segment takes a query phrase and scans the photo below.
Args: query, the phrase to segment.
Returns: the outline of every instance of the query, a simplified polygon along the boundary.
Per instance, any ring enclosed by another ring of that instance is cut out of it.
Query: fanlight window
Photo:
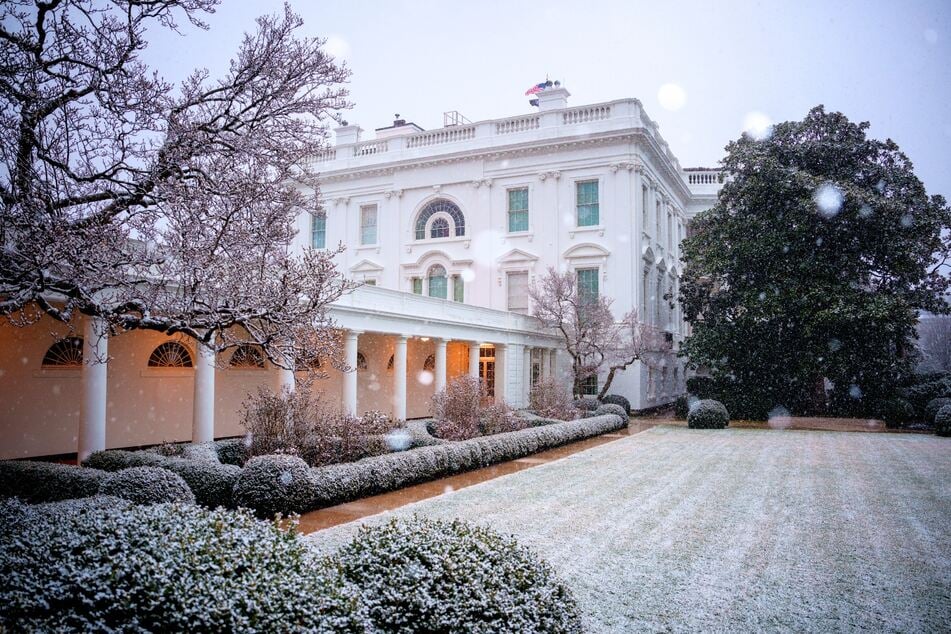
[[[365,356],[362,352],[357,352],[357,358],[356,365],[358,370],[365,370],[368,368],[368,364],[367,360]]]
[[[69,337],[53,343],[47,351],[42,361],[42,366],[47,367],[72,367],[81,366],[83,362],[83,339],[80,337]]]
[[[148,362],[148,367],[169,368],[184,368],[193,367],[193,362],[191,354],[187,348],[179,342],[173,341],[169,341],[163,343],[156,347],[150,356]]]
[[[465,218],[458,206],[448,200],[440,199],[431,202],[425,206],[418,216],[415,227],[415,236],[418,241],[426,238],[426,226],[431,217],[438,213],[445,213],[451,218],[454,229],[453,236],[465,236]],[[448,221],[444,218],[436,218],[430,228],[430,238],[449,237],[450,229]]]
[[[423,370],[432,372],[435,371],[435,356],[431,353],[425,360],[423,366]]]
[[[260,349],[252,345],[240,345],[233,353],[230,360],[230,366],[237,368],[265,368],[263,355]]]

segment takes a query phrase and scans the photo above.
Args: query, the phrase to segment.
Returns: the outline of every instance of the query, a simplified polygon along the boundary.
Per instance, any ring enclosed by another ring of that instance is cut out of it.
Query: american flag
[[[535,94],[543,90],[552,84],[547,81],[538,84],[532,87],[525,92],[526,96]]]

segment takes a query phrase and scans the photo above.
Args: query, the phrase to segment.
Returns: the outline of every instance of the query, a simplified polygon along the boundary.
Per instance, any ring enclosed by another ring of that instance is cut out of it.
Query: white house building
[[[348,245],[339,263],[343,273],[366,284],[337,302],[331,312],[341,332],[345,359],[353,372],[332,372],[318,387],[346,411],[384,410],[401,419],[427,416],[431,395],[457,374],[482,376],[492,396],[518,407],[526,405],[531,382],[550,373],[566,375],[569,369],[556,336],[538,327],[526,289],[548,266],[573,270],[589,292],[610,295],[617,316],[636,308],[644,320],[667,331],[676,348],[686,333],[682,312],[662,298],[678,294],[680,243],[690,216],[712,205],[720,185],[718,170],[683,169],[636,98],[569,108],[567,90],[556,85],[539,93],[537,113],[472,123],[452,112],[444,127],[430,131],[399,119],[367,140],[355,124],[336,128],[336,144],[317,157],[323,211],[299,217],[297,248]],[[50,332],[66,332],[48,320],[26,330],[0,321],[0,458],[63,454],[191,439],[198,440],[242,434],[238,412],[246,395],[261,385],[293,385],[293,373],[270,367],[252,350],[240,350],[216,360],[186,341],[148,332],[129,332],[109,340],[97,337],[97,323],[87,319],[76,326],[86,337],[52,343]],[[636,409],[644,409],[670,402],[684,390],[684,366],[673,352],[658,367],[633,366],[616,377],[610,392],[625,395]]]

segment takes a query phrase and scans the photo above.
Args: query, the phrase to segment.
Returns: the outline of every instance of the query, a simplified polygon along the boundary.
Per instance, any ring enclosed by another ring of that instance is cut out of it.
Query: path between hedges
[[[627,428],[589,438],[514,460],[467,472],[414,485],[397,490],[305,513],[300,518],[299,530],[306,534],[402,507],[409,504],[455,491],[506,475],[555,461],[578,453],[643,431],[656,425],[657,421],[632,419]]]
[[[951,594],[951,440],[932,436],[740,429],[698,430],[660,426],[533,468],[520,471],[363,520],[371,524],[414,513],[441,518],[457,517],[486,524],[513,535],[547,559],[575,592],[584,612],[586,629],[596,632],[663,631],[946,631]],[[306,537],[317,550],[328,552],[352,537],[361,522],[350,522]]]

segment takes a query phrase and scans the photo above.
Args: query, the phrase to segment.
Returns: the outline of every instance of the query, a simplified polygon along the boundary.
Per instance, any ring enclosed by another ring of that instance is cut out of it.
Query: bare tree
[[[330,332],[326,306],[351,287],[338,273],[333,257],[342,250],[290,252],[297,218],[302,212],[320,213],[318,199],[305,197],[298,185],[317,186],[310,159],[325,143],[326,121],[348,105],[343,86],[350,72],[321,49],[323,40],[294,37],[302,21],[285,6],[284,15],[259,17],[255,33],[246,34],[224,78],[212,80],[207,70],[197,70],[176,87],[158,76],[141,59],[149,28],[177,29],[176,18],[206,29],[199,16],[213,11],[217,0],[18,0],[0,6],[0,306],[0,315],[22,326],[44,315],[69,325],[77,314],[103,318],[113,332],[142,329],[189,336],[218,350],[248,342],[260,345],[270,360],[286,368],[304,354],[327,356],[337,345]]]
[[[581,395],[585,380],[604,371],[608,373],[597,397],[602,398],[606,395],[618,371],[622,371],[638,360],[649,362],[671,348],[658,329],[639,321],[636,310],[625,314],[620,321],[615,320],[611,310],[612,300],[602,296],[593,297],[578,286],[576,275],[572,272],[560,273],[550,267],[544,276],[530,287],[529,292],[533,305],[533,314],[543,325],[561,334],[565,348],[572,360],[573,378],[573,393]]]

